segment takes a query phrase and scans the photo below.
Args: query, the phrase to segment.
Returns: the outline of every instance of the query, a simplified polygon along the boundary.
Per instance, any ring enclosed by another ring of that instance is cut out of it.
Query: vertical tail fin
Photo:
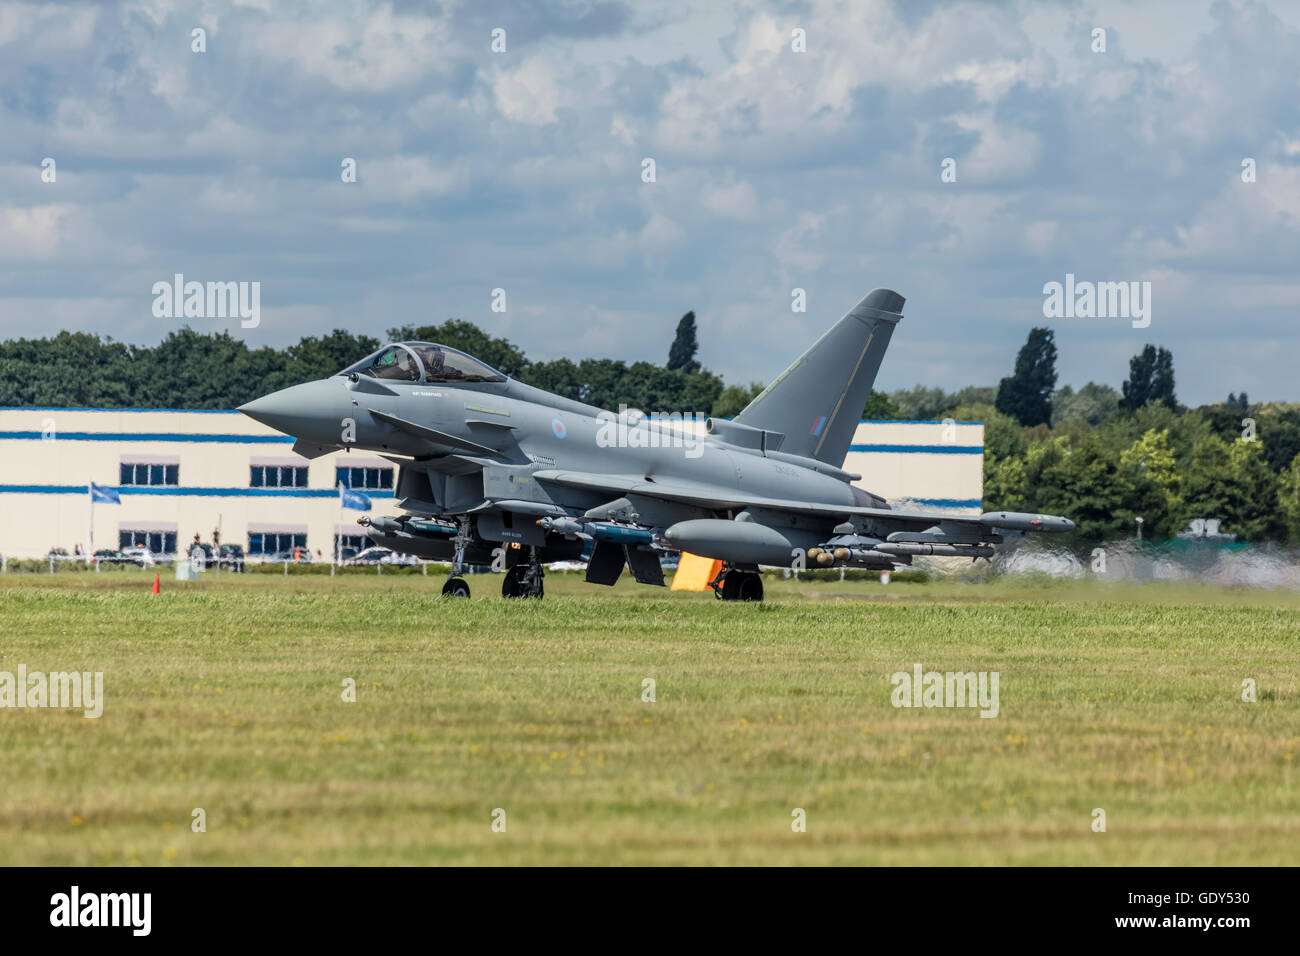
[[[905,298],[890,290],[877,288],[868,294],[746,407],[734,421],[754,427],[785,434],[780,451],[812,458],[837,466],[842,465],[894,328],[900,319]]]

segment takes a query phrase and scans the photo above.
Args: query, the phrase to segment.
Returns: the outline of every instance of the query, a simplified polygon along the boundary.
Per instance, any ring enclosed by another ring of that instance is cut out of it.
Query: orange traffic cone
[[[154,596],[160,593],[160,574],[156,573],[154,582],[152,586],[151,592]]]

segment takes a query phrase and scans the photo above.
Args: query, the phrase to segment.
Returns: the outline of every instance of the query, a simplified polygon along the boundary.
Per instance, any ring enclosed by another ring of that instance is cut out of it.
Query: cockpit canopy
[[[497,383],[506,381],[507,377],[463,352],[440,345],[422,342],[392,343],[359,362],[343,370],[342,375],[360,374],[387,380],[432,383]]]

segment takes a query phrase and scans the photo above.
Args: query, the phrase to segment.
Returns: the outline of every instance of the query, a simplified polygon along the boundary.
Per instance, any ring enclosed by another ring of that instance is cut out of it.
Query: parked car
[[[363,550],[346,563],[352,565],[367,565],[384,564],[406,566],[417,564],[418,560],[413,556],[394,552],[390,549],[379,546],[373,546]]]
[[[121,551],[116,549],[99,549],[94,552],[93,557],[93,562],[104,564],[115,564],[124,562],[124,558]]]
[[[187,554],[187,558],[192,556],[196,547],[203,553],[204,568],[218,567],[236,572],[243,572],[245,568],[245,558],[244,549],[238,545],[225,544],[221,545],[215,558],[211,545],[204,543],[191,545]]]
[[[161,563],[159,557],[146,548],[139,546],[133,546],[120,550],[121,561],[125,563],[133,563],[143,567],[153,567]]]
[[[315,559],[313,553],[306,548],[302,548],[297,551],[287,551],[264,555],[263,558],[264,562],[275,563],[282,563],[286,562],[308,564],[313,563]]]

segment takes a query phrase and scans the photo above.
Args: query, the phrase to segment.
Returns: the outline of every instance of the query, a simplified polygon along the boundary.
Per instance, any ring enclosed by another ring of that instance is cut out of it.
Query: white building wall
[[[181,549],[198,533],[206,543],[220,521],[223,542],[248,546],[249,528],[307,532],[309,548],[328,558],[335,528],[342,522],[350,535],[364,533],[354,522],[360,511],[340,511],[335,483],[337,465],[393,468],[390,462],[366,453],[334,453],[309,462],[292,454],[292,440],[236,412],[39,409],[4,408],[0,416],[0,554],[22,557],[41,556],[53,547],[87,546],[89,509],[87,487],[90,482],[120,491],[120,504],[97,503],[94,507],[94,548],[117,548],[120,529],[176,531]],[[250,488],[250,465],[268,459],[287,462],[295,459],[309,469],[307,488]],[[176,461],[179,465],[179,487],[121,487],[119,470],[123,461]],[[374,503],[371,515],[395,513],[392,490],[364,490]]]
[[[309,462],[307,488],[250,488],[250,468],[253,463],[293,461],[292,440],[236,412],[0,408],[0,555],[38,558],[54,547],[88,546],[88,482],[120,490],[121,504],[94,505],[94,548],[117,548],[121,529],[175,531],[182,550],[197,532],[206,543],[220,521],[223,541],[249,548],[249,530],[306,531],[308,548],[328,559],[336,529],[360,535],[356,511],[339,511],[335,467],[392,467],[390,463],[367,453],[333,453]],[[864,422],[859,425],[844,469],[864,476],[856,484],[899,504],[966,514],[979,512],[982,493],[983,426],[979,423]],[[178,464],[179,487],[121,487],[119,469],[124,460]],[[392,490],[365,490],[374,504],[370,515],[396,514]]]
[[[865,421],[859,424],[844,465],[845,471],[863,475],[855,484],[885,498],[896,508],[909,507],[960,514],[978,514],[982,511],[983,451],[983,422]]]

